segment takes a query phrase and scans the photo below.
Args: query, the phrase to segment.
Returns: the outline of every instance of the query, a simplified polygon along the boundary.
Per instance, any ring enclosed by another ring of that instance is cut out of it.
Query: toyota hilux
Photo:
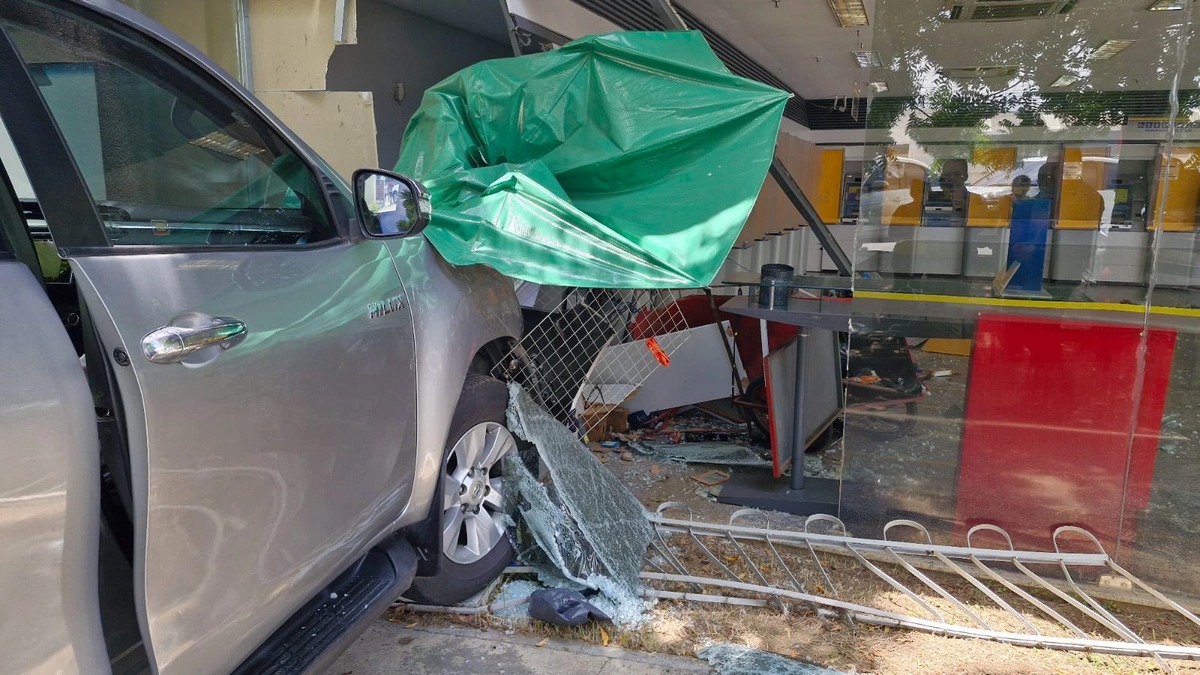
[[[488,374],[520,335],[521,315],[509,281],[488,267],[451,267],[420,236],[431,215],[428,195],[417,181],[391,172],[363,168],[347,183],[236,81],[180,38],[114,0],[5,0],[0,6],[0,459],[0,639],[6,672],[296,673],[321,669],[397,597],[451,604],[483,588],[510,561],[499,459],[516,446],[505,424],[507,389]]]

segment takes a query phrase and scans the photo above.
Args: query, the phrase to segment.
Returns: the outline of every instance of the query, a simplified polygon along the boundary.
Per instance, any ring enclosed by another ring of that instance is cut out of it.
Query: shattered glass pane
[[[708,661],[719,675],[845,675],[840,671],[832,670],[772,653],[740,645],[724,643],[717,643],[705,647],[697,651],[698,656]]]
[[[602,566],[573,519],[565,517],[561,503],[551,488],[539,482],[516,454],[511,453],[502,459],[505,478],[503,485],[503,503],[514,505],[526,527],[511,530],[514,548],[522,560],[538,569],[538,575],[549,587],[583,586],[590,575],[604,573]]]
[[[516,384],[511,384],[508,426],[517,436],[535,445],[552,481],[552,490],[537,481],[519,461],[512,460],[505,464],[506,475],[518,477],[505,483],[517,491],[514,501],[541,553],[563,576],[601,592],[616,604],[638,604],[639,572],[652,535],[646,512],[624,485],[598,461],[577,436],[535,403],[529,395]],[[610,615],[618,622],[629,613],[617,608]],[[518,542],[518,550],[528,551],[530,542]],[[607,613],[613,607],[596,604]]]

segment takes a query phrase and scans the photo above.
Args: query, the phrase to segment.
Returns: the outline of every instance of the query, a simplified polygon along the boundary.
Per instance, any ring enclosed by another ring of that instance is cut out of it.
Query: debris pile
[[[685,409],[662,411],[652,416],[630,416],[631,426],[639,427],[627,433],[612,435],[635,452],[663,461],[727,466],[770,467],[769,450],[763,445],[761,437],[751,432],[745,424],[740,424],[709,410],[698,407],[690,407]]]
[[[1166,670],[1166,659],[1200,660],[1196,638],[1138,634],[1111,600],[1154,606],[1174,614],[1184,628],[1200,629],[1200,617],[1116,564],[1093,535],[1078,527],[1062,526],[1053,531],[1054,551],[1015,550],[1007,532],[993,525],[977,524],[965,534],[965,546],[939,545],[925,527],[908,519],[885,524],[880,540],[852,536],[838,518],[820,514],[803,519],[742,508],[725,523],[697,521],[677,503],[665,503],[650,515],[576,435],[539,406],[518,385],[510,385],[509,426],[517,436],[535,445],[550,481],[540,481],[515,453],[505,459],[505,502],[515,505],[514,543],[520,559],[532,567],[509,570],[515,574],[535,574],[541,583],[509,581],[488,605],[491,588],[470,606],[439,611],[524,616],[541,586],[582,591],[578,594],[542,594],[550,620],[572,622],[610,618],[619,627],[643,622],[648,598],[776,609],[807,608],[823,621],[869,624],[1052,649],[1152,657]],[[730,645],[715,645],[700,652],[723,672],[823,673],[788,659],[763,663],[764,653]],[[870,575],[891,590],[866,597],[842,597],[845,580]],[[1101,587],[1083,582],[1095,579],[1120,580],[1120,597],[1113,596],[1113,582]],[[722,481],[716,470],[691,477],[704,485]]]

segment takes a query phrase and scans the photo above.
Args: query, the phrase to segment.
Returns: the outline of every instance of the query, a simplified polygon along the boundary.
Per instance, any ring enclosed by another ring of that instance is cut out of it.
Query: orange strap
[[[647,347],[654,356],[657,361],[664,367],[669,367],[670,363],[670,358],[658,343],[656,339],[652,337],[647,340]]]

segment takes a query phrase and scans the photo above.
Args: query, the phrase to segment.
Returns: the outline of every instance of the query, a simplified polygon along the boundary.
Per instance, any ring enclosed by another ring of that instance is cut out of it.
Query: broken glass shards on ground
[[[526,561],[539,569],[539,577],[552,586],[559,579],[599,591],[612,605],[598,599],[595,603],[618,623],[638,620],[641,610],[639,571],[652,535],[646,512],[624,485],[598,461],[576,435],[545,411],[519,385],[511,384],[508,426],[518,437],[533,444],[550,475],[550,486],[540,483],[514,454],[505,460],[506,475],[517,479],[505,481],[506,503],[514,504],[524,526],[515,534],[517,550]]]
[[[845,675],[840,671],[832,670],[772,653],[740,645],[724,643],[716,643],[697,650],[697,656],[708,661],[720,675]]]
[[[771,461],[754,448],[732,442],[701,442],[693,443],[687,442],[670,444],[645,441],[643,445],[651,449],[654,457],[664,461],[687,463],[735,466],[770,467]]]

